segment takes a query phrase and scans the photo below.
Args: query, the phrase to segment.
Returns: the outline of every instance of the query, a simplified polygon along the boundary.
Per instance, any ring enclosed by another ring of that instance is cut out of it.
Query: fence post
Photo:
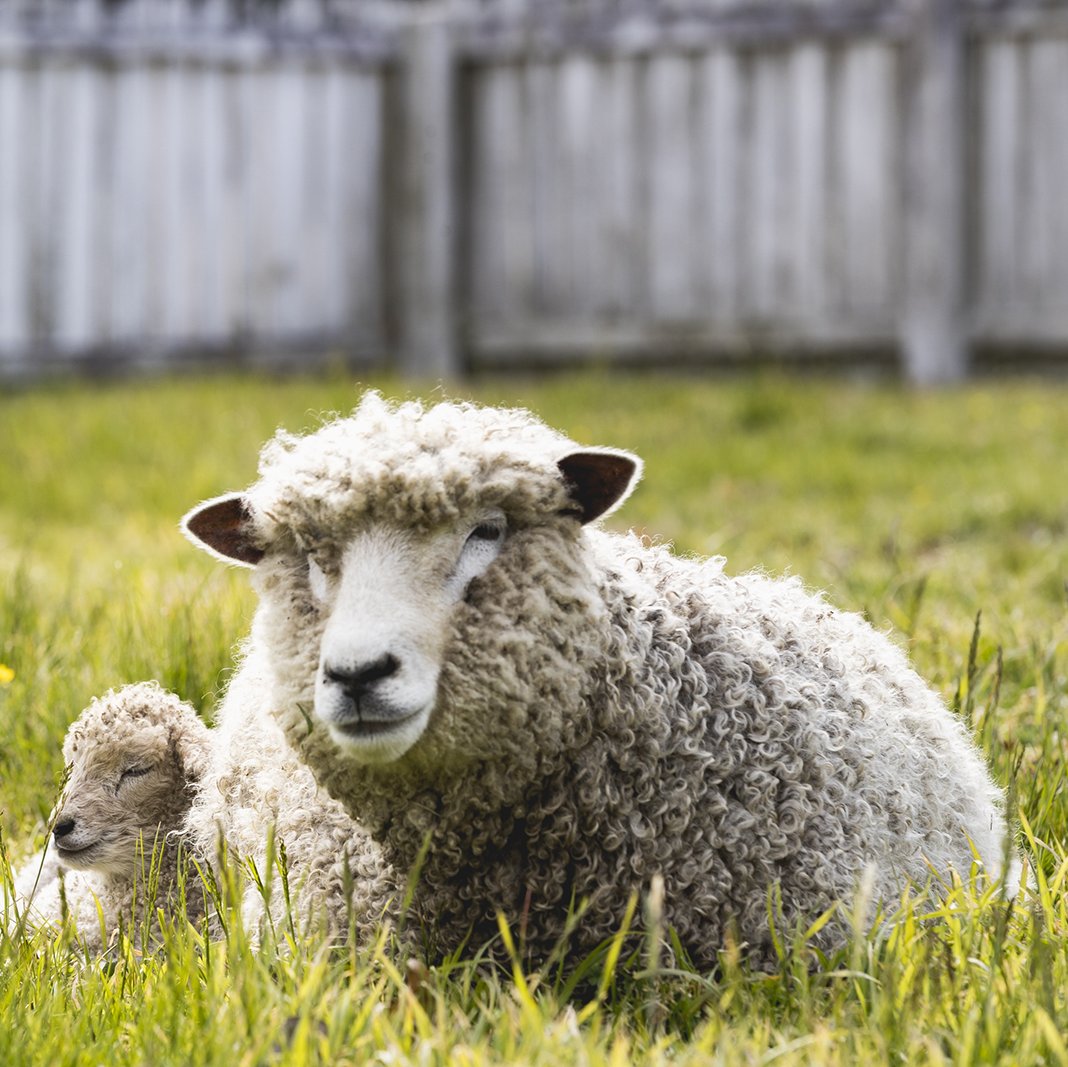
[[[399,200],[395,217],[398,228],[399,340],[398,368],[405,377],[426,378],[455,378],[460,370],[456,336],[454,303],[455,293],[454,274],[457,258],[454,170],[454,96],[455,72],[451,30],[444,4],[431,3],[413,8],[410,25],[405,28],[400,83]]]
[[[905,297],[901,328],[904,365],[908,380],[920,385],[951,383],[965,378],[969,362],[965,299],[965,203],[966,181],[965,140],[965,43],[958,0],[912,0],[912,36],[905,55]]]

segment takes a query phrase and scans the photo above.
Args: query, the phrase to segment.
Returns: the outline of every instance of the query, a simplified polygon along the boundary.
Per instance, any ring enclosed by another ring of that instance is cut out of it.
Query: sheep
[[[595,524],[625,501],[642,474],[641,459],[622,449],[582,448],[526,412],[455,402],[394,404],[369,391],[353,413],[299,437],[280,431],[263,449],[256,483],[196,506],[181,522],[187,537],[217,558],[249,567],[259,599],[248,651],[219,715],[238,742],[217,757],[247,777],[260,759],[255,746],[280,729],[294,752],[379,851],[366,865],[380,872],[371,897],[395,914],[402,887],[412,882],[409,912],[437,953],[493,939],[499,915],[522,932],[527,957],[536,962],[562,950],[579,956],[618,931],[632,895],[663,879],[663,918],[694,965],[708,969],[733,938],[756,964],[774,962],[773,899],[788,927],[812,921],[867,886],[873,906],[893,904],[906,886],[978,871],[998,879],[1007,851],[1003,798],[966,731],[885,635],[789,578],[726,573],[724,559],[685,559],[638,537],[604,532]],[[202,788],[190,825],[222,826],[240,848],[255,846],[248,830],[261,811],[286,809],[288,777],[263,769],[240,799]],[[817,946],[835,948],[848,934],[844,908],[814,936]]]
[[[157,929],[153,919],[157,907],[174,907],[180,894],[179,871],[185,866],[178,834],[193,797],[193,788],[207,767],[211,734],[192,707],[151,681],[116,689],[92,701],[68,730],[62,749],[69,775],[51,820],[51,844],[24,866],[15,879],[16,898],[35,927],[62,922],[65,910],[73,916],[78,933],[90,952],[103,952],[116,936],[120,923],[132,924],[136,935]],[[192,875],[187,879],[185,899],[188,916],[194,920],[203,914],[204,894]]]

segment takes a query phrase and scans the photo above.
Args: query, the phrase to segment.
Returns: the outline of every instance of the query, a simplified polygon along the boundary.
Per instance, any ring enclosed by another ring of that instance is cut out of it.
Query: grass
[[[647,479],[616,520],[673,541],[681,552],[725,554],[729,570],[791,571],[896,635],[922,672],[973,727],[1000,780],[1011,788],[1039,885],[1034,902],[1006,902],[977,886],[957,885],[942,902],[910,897],[891,922],[825,961],[786,939],[777,975],[752,975],[728,951],[715,975],[656,969],[642,945],[623,935],[573,973],[550,969],[536,975],[458,960],[423,973],[382,944],[336,947],[282,930],[255,952],[234,922],[214,941],[175,923],[161,952],[145,958],[127,941],[105,962],[85,962],[64,938],[0,938],[0,1063],[16,1065],[248,1064],[1035,1063],[1068,1064],[1068,790],[1062,788],[1068,738],[1068,392],[1041,383],[988,384],[932,394],[780,378],[708,381],[591,375],[534,381],[487,381],[459,391],[486,402],[524,403],[580,441],[632,447],[647,459]],[[219,567],[183,543],[175,521],[191,503],[252,480],[257,446],[276,426],[311,427],[323,411],[349,409],[357,394],[351,381],[216,378],[95,387],[53,386],[0,397],[0,666],[0,833],[15,862],[38,843],[60,779],[63,730],[92,695],[123,682],[154,676],[210,715],[253,607],[245,576]]]

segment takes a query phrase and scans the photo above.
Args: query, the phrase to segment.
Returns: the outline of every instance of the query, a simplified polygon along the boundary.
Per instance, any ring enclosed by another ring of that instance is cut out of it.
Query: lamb
[[[440,953],[493,938],[499,912],[518,930],[532,961],[546,960],[570,928],[566,952],[583,954],[619,929],[631,895],[663,879],[663,918],[695,965],[707,969],[732,937],[758,965],[773,960],[769,899],[781,900],[781,923],[805,924],[868,885],[874,903],[893,904],[907,884],[979,871],[998,879],[1007,853],[1003,798],[963,726],[911,669],[901,651],[858,616],[836,610],[793,579],[726,574],[723,559],[679,559],[666,547],[602,531],[593,524],[624,502],[641,475],[641,460],[624,450],[582,448],[525,412],[449,402],[392,404],[371,391],[353,413],[300,438],[281,431],[262,451],[259,479],[247,490],[206,501],[182,520],[188,537],[220,559],[250,567],[259,598],[248,654],[220,711],[222,727],[235,740],[216,757],[249,783],[242,797],[203,785],[189,819],[194,832],[220,826],[237,849],[254,849],[258,815],[293,805],[282,777],[253,782],[258,743],[275,746],[277,730],[377,851],[364,866],[378,872],[365,913],[396,914],[402,887],[413,881],[409,913]],[[815,941],[830,949],[845,937],[845,920],[824,925]]]
[[[152,682],[125,686],[91,702],[69,729],[62,750],[70,773],[51,822],[53,843],[25,865],[15,880],[16,897],[35,926],[59,923],[68,909],[87,948],[97,954],[108,947],[122,922],[136,934],[155,930],[155,908],[175,906],[180,892],[179,871],[185,864],[177,835],[193,798],[193,790],[208,764],[210,732],[191,706]],[[195,920],[204,913],[204,895],[193,874],[186,878],[185,902],[188,916]]]

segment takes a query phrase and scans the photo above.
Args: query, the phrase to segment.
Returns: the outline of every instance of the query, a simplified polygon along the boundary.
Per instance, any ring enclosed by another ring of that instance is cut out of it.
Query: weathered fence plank
[[[10,362],[28,345],[30,333],[31,275],[26,268],[31,231],[25,222],[29,192],[23,152],[0,150],[0,365]],[[32,122],[25,73],[16,68],[0,68],[0,145],[25,146],[29,140],[29,127]]]
[[[964,311],[964,151],[965,129],[964,44],[957,6],[952,0],[929,0],[914,7],[915,35],[909,47],[909,64],[904,80],[906,93],[905,118],[909,131],[905,170],[905,286],[901,328],[904,364],[911,379],[924,385],[959,380],[967,372],[968,356]]]
[[[648,62],[645,126],[648,141],[641,147],[639,161],[649,168],[648,195],[649,274],[648,283],[652,318],[666,322],[684,322],[697,318],[693,291],[696,255],[694,236],[697,215],[694,185],[695,171],[694,161],[692,61],[684,55],[670,53],[652,57]]]
[[[454,141],[452,128],[456,73],[451,34],[443,12],[430,4],[421,7],[404,34],[404,71],[402,77],[402,138],[399,169],[400,207],[394,222],[400,233],[399,285],[400,325],[398,364],[406,374],[423,377],[454,377],[459,371],[456,330],[454,266],[457,258],[454,171]]]
[[[794,232],[793,260],[796,273],[793,310],[800,329],[807,329],[827,313],[827,234],[828,130],[827,67],[825,50],[809,41],[796,49],[793,55],[792,125],[795,132],[796,161],[793,174],[796,190],[797,217]]]
[[[741,232],[740,217],[742,172],[740,146],[741,105],[740,98],[741,71],[737,54],[726,49],[715,49],[705,62],[706,92],[710,100],[703,122],[707,146],[705,156],[705,186],[708,190],[706,255],[710,256],[711,308],[719,322],[729,316],[738,303],[741,251]]]

